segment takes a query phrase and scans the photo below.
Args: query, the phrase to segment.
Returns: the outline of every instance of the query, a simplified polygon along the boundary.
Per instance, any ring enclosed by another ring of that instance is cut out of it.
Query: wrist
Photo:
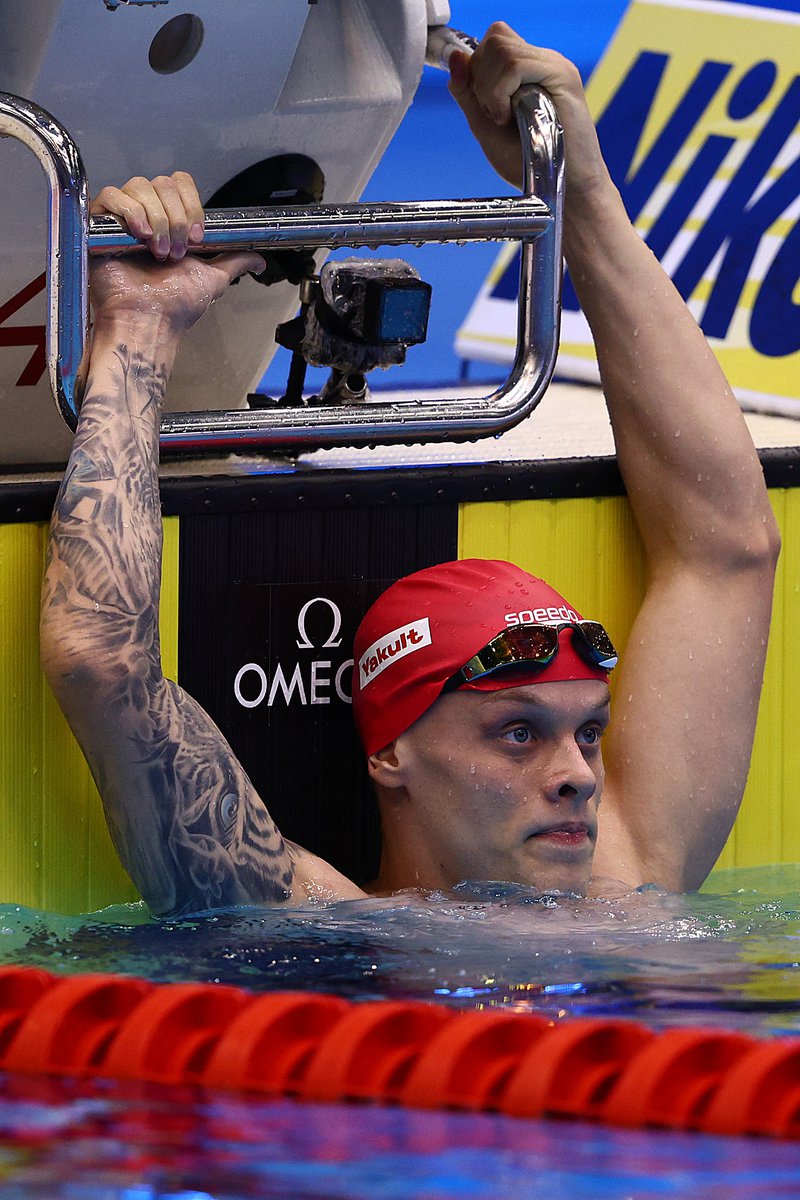
[[[123,310],[118,312],[99,312],[94,315],[92,330],[92,354],[102,347],[125,345],[130,351],[140,353],[151,361],[158,362],[170,373],[178,352],[181,337],[173,322],[162,313]]]
[[[637,237],[628,217],[620,193],[607,174],[592,186],[583,188],[579,191],[570,190],[568,181],[564,212],[563,247],[566,260],[577,258],[581,260],[606,259],[612,247],[618,243],[620,236],[624,233],[626,240],[631,234]]]

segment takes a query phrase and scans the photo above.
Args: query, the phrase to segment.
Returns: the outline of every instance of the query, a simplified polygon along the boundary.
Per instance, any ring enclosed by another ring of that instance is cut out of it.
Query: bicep
[[[614,689],[613,720],[606,744],[607,783],[595,864],[597,872],[636,884],[654,882],[683,891],[700,885],[720,853],[735,818],[747,778],[761,686],[771,609],[771,582],[764,571],[746,568],[728,573],[681,568],[652,581],[625,650]]]

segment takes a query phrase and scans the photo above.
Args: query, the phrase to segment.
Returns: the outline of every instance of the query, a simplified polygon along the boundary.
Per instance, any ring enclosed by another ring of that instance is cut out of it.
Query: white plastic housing
[[[173,0],[156,7],[122,6],[110,12],[100,0],[0,0],[0,90],[27,97],[57,117],[79,145],[94,193],[107,183],[182,169],[193,173],[205,198],[250,165],[277,153],[303,153],[316,161],[324,172],[326,204],[357,200],[414,95],[424,61],[427,25],[427,0],[327,0],[313,5],[296,0]],[[44,291],[20,305],[12,300],[45,270],[46,186],[40,165],[26,147],[8,138],[0,146],[0,464],[44,464],[64,461],[71,438],[55,409],[45,373],[33,384],[19,380],[35,373],[38,338],[44,326]],[[273,329],[296,309],[297,290],[284,283],[267,289],[246,278],[186,339],[170,390],[169,405],[174,410],[238,407],[261,376],[274,350]],[[184,68],[166,74],[153,71],[148,58],[153,38],[169,19],[191,13],[202,22],[202,45]],[[14,326],[30,330],[4,339],[2,330]]]

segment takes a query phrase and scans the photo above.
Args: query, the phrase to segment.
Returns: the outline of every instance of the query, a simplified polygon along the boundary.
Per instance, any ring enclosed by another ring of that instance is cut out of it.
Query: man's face
[[[609,719],[609,693],[605,682],[587,680],[526,685],[493,692],[461,690],[443,696],[396,743],[397,758],[402,767],[407,801],[404,817],[416,823],[419,839],[430,850],[438,877],[452,884],[463,879],[513,881],[538,888],[584,893],[588,885],[597,833],[597,814],[604,778],[600,741]]]

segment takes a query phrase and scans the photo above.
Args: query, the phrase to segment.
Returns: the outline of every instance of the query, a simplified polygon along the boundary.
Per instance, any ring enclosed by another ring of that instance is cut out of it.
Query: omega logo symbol
[[[316,604],[324,604],[330,608],[333,619],[332,630],[327,640],[321,644],[321,648],[338,648],[341,643],[341,638],[337,638],[341,625],[341,612],[337,605],[327,597],[319,596],[305,602],[298,615],[297,626],[299,637],[296,644],[301,649],[313,649],[314,645],[308,638],[305,626],[306,615],[311,607]]]
[[[293,701],[302,707],[331,704],[331,686],[340,702],[352,704],[352,694],[344,687],[349,681],[354,659],[349,658],[339,664],[332,676],[331,672],[334,664],[331,659],[313,658],[310,662],[306,656],[302,663],[298,661],[285,667],[279,660],[270,680],[266,671],[259,663],[249,662],[240,667],[234,679],[234,693],[237,701],[243,708],[254,709],[265,703],[269,709],[277,703],[289,707]],[[342,620],[341,609],[326,596],[316,596],[304,603],[298,613],[296,646],[300,651],[335,650],[343,644],[340,635]],[[316,605],[326,606],[330,611],[330,630],[325,639],[316,643],[310,639],[306,624],[309,612]]]

